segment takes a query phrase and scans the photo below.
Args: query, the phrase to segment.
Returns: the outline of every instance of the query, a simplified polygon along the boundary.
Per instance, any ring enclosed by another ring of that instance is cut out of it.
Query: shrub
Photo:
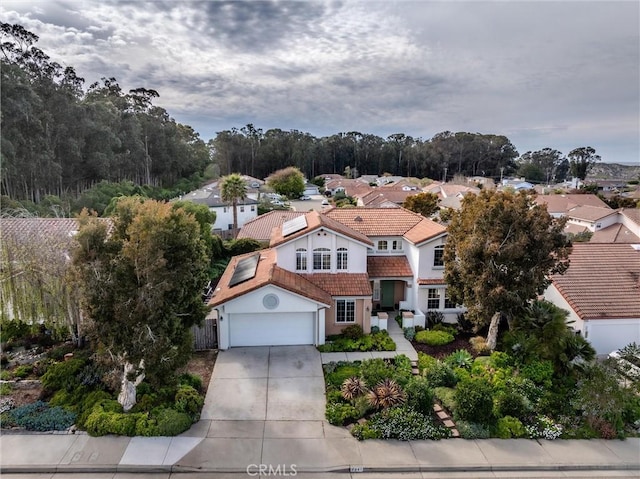
[[[428,415],[433,412],[434,393],[426,379],[418,376],[419,377],[412,377],[404,388],[407,395],[407,405],[413,409],[423,414]]]
[[[382,437],[382,433],[376,428],[372,427],[371,423],[368,421],[362,424],[355,424],[351,431],[352,436],[359,440],[375,439],[379,439]]]
[[[81,359],[71,359],[71,360],[58,363],[51,365],[41,379],[43,387],[48,390],[55,391],[66,388],[66,389],[71,390],[77,386],[77,379],[76,377],[85,365],[85,361]]]
[[[400,405],[406,401],[406,394],[397,382],[392,379],[385,379],[369,390],[368,396],[369,402],[373,408],[382,409]]]
[[[175,436],[184,432],[190,428],[193,422],[191,416],[187,413],[176,411],[175,409],[167,408],[161,408],[152,412],[152,415],[157,422],[157,434],[153,435],[166,436]]]
[[[75,423],[76,414],[59,407],[51,407],[46,403],[41,401],[37,401],[11,410],[3,414],[3,423],[24,428],[28,430],[44,432],[42,431],[65,430]]]
[[[428,311],[425,319],[427,328],[432,328],[438,324],[442,323],[444,319],[444,314],[438,311]]]
[[[475,326],[473,322],[467,318],[462,312],[457,315],[457,320],[456,327],[459,332],[468,333],[472,332]]]
[[[341,386],[345,379],[354,376],[360,376],[360,366],[356,364],[352,363],[343,363],[336,366],[334,370],[326,374],[326,381],[327,385],[332,387],[339,390]]]
[[[479,378],[473,378],[473,379],[459,383],[456,389],[454,397],[456,404],[456,416],[464,420],[485,424],[489,424],[493,417],[493,390],[490,384],[486,380]]]
[[[457,332],[457,329],[455,325],[442,323],[438,323],[431,328],[431,330],[436,331],[440,331],[448,333],[454,336]]]
[[[434,389],[434,395],[440,402],[442,406],[450,412],[454,412],[456,408],[455,395],[455,389],[447,387],[438,387]]]
[[[76,423],[78,428],[85,429],[87,420],[92,411],[95,404],[101,401],[108,400],[112,400],[112,396],[108,393],[104,391],[98,390],[91,392],[85,396],[82,402]]]
[[[418,352],[418,367],[421,374],[424,375],[426,374],[437,364],[438,360],[432,356],[429,355],[422,352]]]
[[[361,373],[360,374],[368,387],[373,387],[381,382],[385,379],[394,377],[395,371],[394,367],[381,358],[375,358],[373,359],[363,361],[360,368]]]
[[[456,422],[456,427],[459,432],[461,437],[465,439],[486,439],[491,437],[490,429],[485,425],[477,423],[465,421],[460,420]]]
[[[476,354],[481,355],[487,355],[491,353],[491,351],[487,344],[486,339],[481,336],[477,336],[470,339],[469,342],[472,348]]]
[[[6,370],[2,370],[1,372],[0,370],[0,380],[7,381],[12,379],[12,376],[10,372]]]
[[[403,329],[404,337],[409,341],[413,341],[414,338],[416,333],[415,327],[408,327]]]
[[[534,418],[531,424],[524,426],[528,437],[532,439],[543,438],[549,440],[557,439],[561,436],[563,429],[561,425],[557,424],[549,417],[541,415]]]
[[[427,379],[432,387],[453,387],[457,384],[458,380],[452,368],[448,365],[438,360],[436,363],[425,375]]]
[[[396,439],[405,441],[412,440],[440,439],[449,437],[451,433],[449,429],[436,424],[430,416],[426,416],[407,407],[397,407],[388,409],[375,414],[370,418],[368,428],[379,433],[379,437],[383,439]]]
[[[383,330],[376,333],[372,333],[369,337],[373,340],[372,350],[377,351],[396,351],[396,345],[392,338],[391,338],[386,330]]]
[[[181,385],[175,395],[175,407],[176,411],[190,415],[191,417],[195,417],[199,416],[202,407],[204,403],[204,399],[198,392],[198,391],[191,386],[187,385]]]
[[[520,373],[523,377],[531,380],[536,384],[540,385],[547,388],[551,386],[553,374],[554,374],[554,367],[552,362],[547,360],[539,361],[540,360],[529,361],[529,362],[520,368]]]
[[[392,378],[396,380],[402,387],[413,377],[411,360],[406,355],[402,354],[397,356],[393,359],[393,363],[395,370]]]
[[[33,366],[28,364],[17,366],[13,372],[13,376],[16,378],[23,379],[27,377],[32,374],[33,370]]]
[[[342,426],[348,424],[346,423],[355,422],[359,417],[359,413],[357,408],[350,404],[342,403],[330,403],[327,404],[325,416],[328,422],[333,425]]]
[[[363,395],[366,391],[366,384],[361,378],[353,376],[355,377],[346,378],[341,387],[341,396],[345,399],[349,401],[353,400],[358,397]]]
[[[521,418],[530,413],[533,409],[530,401],[520,393],[512,389],[509,388],[498,393],[495,399],[494,410],[496,417],[509,416],[517,418]]]
[[[10,394],[12,390],[12,385],[8,383],[4,383],[0,384],[0,396],[5,396]]]
[[[501,418],[497,421],[496,430],[497,437],[504,439],[525,437],[526,431],[522,423],[519,419],[510,416],[506,416]]]
[[[340,390],[330,389],[329,388],[326,392],[326,403],[340,402],[344,402],[344,398]]]
[[[473,362],[473,358],[471,354],[467,351],[463,349],[459,349],[447,356],[444,361],[445,363],[454,368],[458,368],[471,369]]]
[[[63,360],[65,355],[69,353],[74,353],[76,349],[73,344],[66,344],[52,348],[47,354],[47,357],[52,360],[57,362]]]
[[[354,340],[357,340],[363,337],[364,335],[362,327],[358,324],[354,324],[346,327],[341,330],[341,334],[346,338]]]
[[[24,338],[30,335],[31,331],[31,326],[24,322],[17,320],[7,320],[2,322],[0,326],[0,342],[5,343],[17,339]]]
[[[380,330],[381,329],[377,326],[372,326],[370,332],[372,333],[370,334],[375,334],[379,332]]]
[[[179,385],[186,385],[190,386],[198,392],[202,392],[203,388],[203,383],[201,377],[194,374],[188,373],[183,373],[179,378]]]
[[[419,343],[426,344],[430,346],[438,346],[445,345],[451,343],[454,339],[453,335],[443,331],[422,331],[415,334],[415,340]]]

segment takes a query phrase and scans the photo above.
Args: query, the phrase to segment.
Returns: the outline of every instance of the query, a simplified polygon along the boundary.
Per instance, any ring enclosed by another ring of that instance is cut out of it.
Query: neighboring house
[[[311,196],[314,195],[319,195],[320,193],[319,187],[317,185],[310,183],[306,183],[303,191],[303,195]]]
[[[617,211],[617,222],[614,224],[595,231],[590,240],[593,243],[633,243],[640,244],[640,209],[623,208]]]
[[[523,179],[502,179],[502,186],[503,188],[507,187],[512,188],[517,191],[534,189],[534,185],[532,183],[528,182]]]
[[[305,212],[286,210],[274,210],[259,216],[249,221],[241,228],[237,237],[238,239],[247,238],[251,238],[264,243],[269,243],[273,229],[292,219],[305,215]]]
[[[331,179],[325,183],[325,191],[330,193],[333,196],[339,193],[343,193],[348,196],[362,195],[372,190],[372,187],[367,183],[358,179],[341,179]]]
[[[455,210],[459,210],[461,207],[462,200],[466,194],[480,194],[480,188],[450,183],[445,183],[435,182],[421,189],[423,192],[427,192],[438,195],[439,201],[438,206],[441,208],[445,208]]]
[[[608,207],[604,208],[592,206],[578,206],[566,212],[567,221],[567,225],[574,225],[592,232],[611,226],[617,223],[618,219],[618,215],[617,210],[614,210]]]
[[[454,317],[461,310],[446,300],[446,288],[443,278],[443,253],[446,231],[443,226],[404,209],[356,208],[335,208],[324,214],[313,211],[284,222],[273,229],[269,249],[233,258],[221,279],[210,303],[219,315],[219,347],[298,344],[323,344],[327,335],[339,333],[346,325],[359,324],[368,333],[375,310],[394,310],[400,307],[414,311],[416,322],[424,324],[425,313],[429,310],[441,311]]]
[[[538,204],[546,204],[548,213],[552,216],[556,218],[564,216],[571,210],[579,206],[590,206],[604,208],[608,208],[608,205],[598,197],[592,194],[554,194],[550,195],[540,195],[536,196],[534,201]]]
[[[216,216],[215,222],[212,228],[214,233],[220,233],[233,230],[233,207],[222,200],[219,190],[211,186],[207,186],[199,190],[194,191],[184,195],[181,199],[187,201],[191,201],[198,204],[203,204],[209,207],[210,211],[215,212]],[[248,197],[239,201],[237,208],[237,214],[238,228],[240,228],[249,221],[257,217],[257,211],[258,201]]]
[[[395,189],[384,187],[373,189],[373,190],[363,195],[357,197],[357,205],[372,208],[380,207],[381,208],[398,207],[403,204],[407,197],[417,194],[419,191],[401,188]]]
[[[607,354],[632,342],[640,343],[640,244],[608,244],[578,243],[573,245],[569,269],[562,275],[552,275],[552,283],[544,293],[545,298],[559,307],[569,311],[569,320],[574,321],[570,326],[588,339],[599,355]]]

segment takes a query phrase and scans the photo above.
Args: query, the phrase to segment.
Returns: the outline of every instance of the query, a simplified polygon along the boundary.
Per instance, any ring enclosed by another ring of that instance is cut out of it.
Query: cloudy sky
[[[503,134],[510,138],[520,153],[551,146],[565,153],[578,146],[593,146],[605,161],[638,162],[640,157],[640,3],[634,0],[621,2],[425,1],[330,1],[230,2],[208,1],[3,0],[0,6],[0,20],[20,24],[40,37],[39,47],[61,64],[73,66],[88,85],[102,77],[115,77],[124,90],[140,87],[156,89],[161,95],[156,104],[167,109],[176,120],[193,126],[206,141],[218,131],[251,123],[265,130],[270,128],[297,129],[319,136],[353,130],[385,136],[399,132],[426,139],[443,130]]]

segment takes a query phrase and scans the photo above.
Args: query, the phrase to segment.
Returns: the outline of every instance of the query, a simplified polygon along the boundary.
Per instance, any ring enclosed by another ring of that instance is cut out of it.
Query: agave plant
[[[397,382],[391,379],[386,379],[376,385],[373,389],[369,391],[368,396],[369,401],[372,407],[379,409],[383,409],[402,404],[406,401],[406,395],[405,393]]]
[[[460,368],[471,369],[473,362],[473,357],[467,350],[459,349],[452,353],[445,359],[445,363],[446,363],[455,368],[456,367]]]
[[[341,394],[345,399],[350,401],[362,395],[366,392],[366,384],[361,378],[357,377],[351,377],[344,380],[341,387]]]

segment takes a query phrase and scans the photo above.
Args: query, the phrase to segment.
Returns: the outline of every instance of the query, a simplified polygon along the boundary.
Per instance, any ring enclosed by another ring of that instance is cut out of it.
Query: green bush
[[[22,427],[28,430],[44,432],[44,431],[65,430],[74,424],[77,415],[60,407],[51,407],[46,403],[39,400],[34,403],[28,404],[11,410],[3,414],[3,426],[15,426]]]
[[[372,333],[371,337],[373,341],[372,350],[377,351],[396,351],[396,345],[392,338],[391,338],[386,330],[381,330],[376,333]]]
[[[400,385],[404,387],[407,383],[413,376],[412,371],[412,366],[411,361],[408,356],[402,354],[397,356],[393,360],[393,365],[395,370],[393,375],[391,379],[393,379]]]
[[[432,387],[453,387],[458,383],[458,379],[452,368],[448,365],[438,360],[436,363],[425,375],[427,379]]]
[[[344,380],[350,377],[356,376],[360,376],[360,365],[353,363],[343,363],[336,366],[336,368],[332,371],[325,374],[326,380],[327,385],[339,390]],[[329,365],[325,365],[325,370],[326,368]]]
[[[343,426],[360,418],[358,409],[352,405],[341,402],[342,403],[327,403],[325,416],[328,422],[333,425]]]
[[[372,427],[371,423],[368,421],[362,424],[355,424],[351,431],[352,436],[359,440],[376,439],[381,439],[382,435],[381,431],[377,428]]]
[[[370,388],[376,385],[385,379],[393,379],[395,376],[395,368],[383,359],[379,358],[375,358],[373,359],[363,361],[360,368],[360,374],[366,385]]]
[[[9,395],[11,393],[12,389],[12,385],[8,383],[3,383],[1,384],[0,385],[0,397],[3,396]]]
[[[410,379],[404,388],[407,395],[407,400],[406,404],[410,407],[419,412],[426,415],[432,414],[433,410],[434,393],[426,379],[419,376],[417,376]]]
[[[444,362],[453,368],[458,368],[471,369],[474,360],[472,355],[468,351],[463,349],[459,349],[447,356],[444,360]]]
[[[456,416],[461,419],[482,424],[489,424],[493,418],[493,388],[485,379],[479,378],[475,378],[459,383],[457,386],[454,397],[456,404]]]
[[[455,325],[442,323],[438,323],[431,328],[432,331],[439,331],[448,333],[454,336],[457,332],[457,329]]]
[[[68,390],[72,390],[78,385],[77,376],[84,366],[85,365],[85,361],[81,359],[70,359],[72,360],[65,361],[51,365],[41,379],[43,387],[48,390],[55,391],[66,388]]]
[[[408,327],[403,329],[403,333],[405,338],[409,341],[413,341],[415,337],[416,331],[415,327]]]
[[[341,334],[348,339],[357,340],[363,337],[364,335],[362,327],[358,324],[354,324],[346,327],[341,330]]]
[[[551,387],[554,370],[554,366],[552,362],[548,360],[535,360],[529,362],[520,368],[520,374],[525,378],[531,379],[534,383],[547,388]]]
[[[2,380],[7,381],[12,379],[12,376],[10,372],[6,370],[2,370],[1,372],[0,370],[0,380]]]
[[[170,408],[161,408],[152,412],[152,416],[157,420],[157,434],[153,435],[166,436],[175,436],[189,429],[193,423],[191,416],[183,412],[180,412]]]
[[[14,340],[18,339],[25,338],[31,334],[32,326],[24,322],[17,320],[5,320],[0,323],[0,342],[5,343]]]
[[[62,361],[65,355],[69,353],[74,353],[76,349],[73,344],[66,344],[52,348],[47,354],[47,357],[54,361]]]
[[[331,389],[326,391],[326,403],[344,402],[346,401],[343,397],[340,389]]]
[[[435,398],[437,398],[443,407],[450,412],[454,412],[456,408],[455,395],[455,389],[447,387],[438,387],[433,389]]]
[[[497,437],[504,439],[516,438],[520,438],[526,436],[526,431],[522,423],[519,419],[510,416],[506,416],[501,418],[497,421],[496,428],[496,433]]]
[[[183,373],[178,379],[179,385],[187,385],[193,387],[196,391],[201,392],[203,391],[203,382],[201,377],[197,375],[189,373]]]
[[[369,419],[369,428],[380,433],[381,439],[396,439],[404,441],[415,440],[440,439],[450,437],[450,430],[443,426],[436,424],[430,416],[426,416],[408,407],[398,407],[394,408],[390,408],[375,414]]]
[[[443,331],[421,331],[416,333],[415,340],[419,343],[426,344],[430,346],[439,346],[448,344],[454,341],[454,337],[453,335]]]
[[[15,378],[23,379],[29,376],[33,371],[33,366],[31,365],[23,364],[25,365],[20,365],[14,369],[13,374]]]
[[[530,401],[526,398],[521,393],[510,388],[509,388],[502,391],[497,394],[494,403],[494,408],[495,416],[498,417],[509,416],[517,418],[521,418],[534,411]]]
[[[204,403],[204,399],[198,392],[198,391],[191,386],[187,385],[183,385],[179,387],[175,397],[175,409],[179,412],[188,414],[192,417],[199,416],[201,410]]]
[[[489,428],[485,425],[461,420],[456,422],[456,427],[459,432],[461,437],[465,439],[486,439],[491,437],[491,433]]]
[[[85,426],[87,419],[91,413],[95,404],[99,402],[99,401],[112,400],[112,395],[104,391],[100,390],[96,390],[89,393],[83,398],[82,404],[78,413],[78,417],[76,423],[79,429],[85,429]]]
[[[421,374],[426,374],[437,364],[438,360],[432,356],[422,352],[418,352],[418,367]]]

